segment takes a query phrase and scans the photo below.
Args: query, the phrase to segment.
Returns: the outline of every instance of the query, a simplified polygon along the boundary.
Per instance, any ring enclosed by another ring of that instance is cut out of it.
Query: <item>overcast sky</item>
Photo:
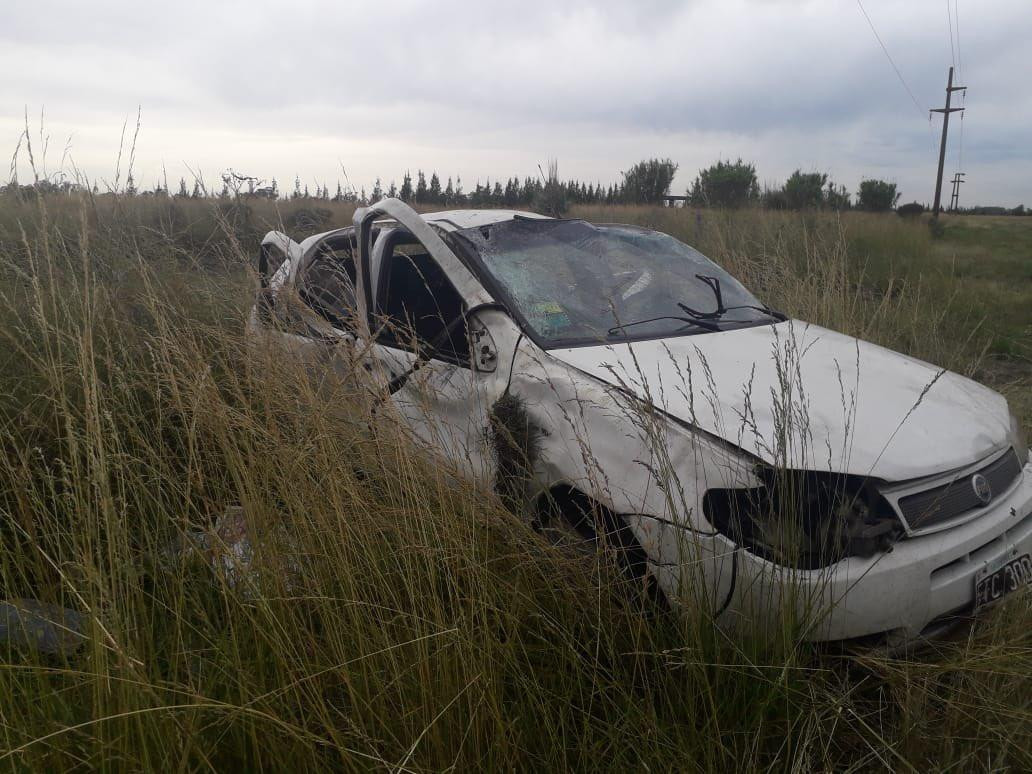
[[[92,179],[114,182],[122,124],[143,110],[134,168],[137,185],[150,189],[165,171],[172,185],[192,169],[214,185],[227,168],[292,186],[295,175],[311,187],[345,178],[369,190],[375,177],[400,180],[406,169],[461,176],[467,191],[479,180],[531,175],[555,157],[561,176],[609,183],[641,157],[668,156],[681,165],[673,191],[681,194],[702,165],[739,157],[755,162],[761,183],[778,184],[795,169],[824,171],[854,192],[863,176],[897,181],[904,200],[932,200],[941,118],[929,123],[927,108],[942,106],[947,68],[957,58],[961,83],[970,88],[963,122],[954,114],[946,170],[947,180],[958,167],[963,123],[963,204],[1032,205],[1032,3],[1027,0],[957,0],[959,42],[951,53],[946,0],[867,0],[863,4],[918,104],[901,84],[855,0],[649,0],[371,1],[226,2],[186,0],[150,4],[141,0],[6,0],[0,20],[0,145],[15,152],[27,108],[39,163],[39,116],[50,139],[47,170],[78,168]],[[24,152],[18,175],[31,179]]]

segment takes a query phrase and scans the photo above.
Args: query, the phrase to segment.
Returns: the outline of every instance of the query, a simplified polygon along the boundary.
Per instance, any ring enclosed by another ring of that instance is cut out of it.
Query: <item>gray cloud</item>
[[[141,104],[144,124],[137,155],[140,182],[150,185],[165,167],[172,178],[198,168],[212,179],[229,166],[284,180],[335,181],[343,164],[354,183],[369,186],[376,175],[399,178],[406,168],[436,169],[465,178],[535,174],[538,163],[557,156],[562,174],[609,182],[641,156],[667,154],[682,164],[676,187],[684,188],[699,167],[721,156],[754,160],[762,179],[775,183],[796,168],[826,170],[853,189],[866,174],[899,181],[907,199],[929,200],[938,145],[924,109],[941,103],[949,53],[944,4],[934,0],[905,3],[869,0],[864,4],[922,108],[917,109],[895,75],[854,3],[752,1],[542,2],[293,2],[183,2],[148,6],[121,0],[89,3],[41,0],[7,9],[0,35],[0,65],[9,75],[0,85],[0,140],[15,144],[26,104],[33,115],[45,104],[56,146],[72,133],[75,164],[93,176],[112,176],[122,122]],[[1032,204],[1032,152],[1023,136],[1032,120],[1024,37],[1032,25],[1032,6],[1021,0],[999,0],[989,5],[960,7],[963,76],[971,91],[963,127],[967,201]],[[951,146],[951,167],[956,165],[958,131]]]

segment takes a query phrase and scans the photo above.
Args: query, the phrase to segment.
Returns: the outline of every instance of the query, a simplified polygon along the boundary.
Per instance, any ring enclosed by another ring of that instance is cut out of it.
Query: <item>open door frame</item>
[[[411,232],[423,245],[437,262],[470,308],[492,303],[492,299],[479,281],[449,248],[437,232],[415,211],[399,199],[386,198],[368,207],[356,209],[353,220],[355,226],[359,258],[356,269],[358,291],[356,297],[361,335],[367,340],[371,339],[370,316],[373,305],[371,276],[372,228],[378,218],[388,217]]]

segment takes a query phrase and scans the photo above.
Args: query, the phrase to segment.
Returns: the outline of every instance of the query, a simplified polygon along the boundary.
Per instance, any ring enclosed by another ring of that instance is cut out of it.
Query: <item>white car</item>
[[[419,214],[397,199],[386,199],[355,213],[353,226],[310,237],[299,244],[277,231],[264,237],[260,262],[262,287],[250,324],[255,335],[274,335],[325,363],[328,343],[336,367],[370,381],[420,441],[470,475],[492,481],[504,497],[590,541],[605,536],[630,572],[675,605],[698,604],[728,628],[798,616],[810,639],[910,643],[930,637],[1032,581],[1032,462],[1019,425],[1001,395],[966,378],[871,344],[769,310],[721,267],[670,236],[633,226],[595,224],[503,210],[469,210]]]

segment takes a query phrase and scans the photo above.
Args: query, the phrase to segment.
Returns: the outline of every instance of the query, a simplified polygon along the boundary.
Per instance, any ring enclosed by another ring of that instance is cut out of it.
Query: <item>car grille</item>
[[[965,475],[947,484],[901,498],[898,503],[901,514],[911,530],[922,530],[942,524],[975,509],[987,507],[975,493],[971,480],[973,476],[980,473],[988,480],[994,499],[1007,490],[1021,473],[1021,465],[1015,452],[1012,448],[1004,455],[979,470]]]

